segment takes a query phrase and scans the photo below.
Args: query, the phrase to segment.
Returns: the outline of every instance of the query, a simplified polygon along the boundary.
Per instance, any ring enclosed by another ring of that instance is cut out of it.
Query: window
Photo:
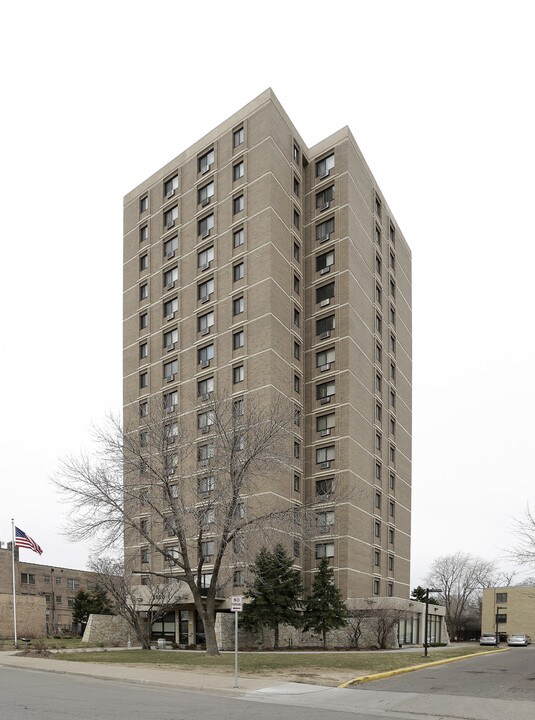
[[[382,376],[380,373],[376,373],[375,380],[375,391],[380,394],[382,391]]]
[[[391,297],[395,298],[396,292],[396,286],[395,282],[393,278],[390,278],[389,283],[389,288]]]
[[[139,241],[142,242],[147,241],[149,237],[149,230],[147,225],[144,225],[139,228]]]
[[[375,465],[375,477],[376,481],[381,482],[382,476],[382,467],[381,463],[376,462]]]
[[[35,575],[30,573],[21,573],[21,583],[24,584],[30,584],[34,585],[35,583]]]
[[[149,527],[149,522],[148,518],[142,518],[140,521],[140,533],[145,535],[148,533]],[[68,587],[72,587],[69,584],[69,578],[68,581]]]
[[[396,421],[394,417],[390,415],[389,420],[389,431],[392,436],[395,436],[396,432]]]
[[[171,443],[175,441],[179,434],[178,429],[178,422],[170,423],[164,426],[164,436],[167,443]],[[173,486],[173,490],[174,488],[177,486]]]
[[[381,509],[382,499],[381,493],[377,492],[375,494],[374,506],[376,510],[380,510]]]
[[[322,337],[329,337],[332,331],[335,327],[335,315],[329,315],[316,320],[316,335]]]
[[[178,189],[179,183],[178,175],[174,175],[174,176],[168,179],[164,183],[164,196],[166,199],[172,197]]]
[[[293,181],[293,192],[295,196],[299,198],[300,196],[300,183],[297,177],[294,176]]]
[[[165,289],[172,289],[175,285],[178,280],[178,267],[174,267],[170,269],[165,271],[163,275],[163,284]]]
[[[396,339],[394,335],[392,334],[390,334],[390,352],[393,354],[395,354],[396,350]]]
[[[233,232],[233,247],[235,248],[240,246],[244,244],[244,230],[245,229],[241,228]]]
[[[235,350],[243,347],[244,345],[244,330],[242,329],[232,334],[234,335],[233,336],[233,349]]]
[[[329,208],[331,203],[334,198],[334,185],[327,188],[316,194],[316,208],[321,211],[325,210]]]
[[[382,438],[381,434],[377,432],[375,435],[375,447],[376,451],[381,452],[382,448]]]
[[[318,384],[316,387],[316,398],[320,400],[327,400],[328,403],[331,396],[335,396],[335,381],[333,380],[327,381],[329,382]]]
[[[203,541],[201,544],[201,549],[202,559],[205,561],[211,561],[214,555],[215,543],[212,539],[209,541]]]
[[[497,613],[496,616],[496,623],[500,624],[504,624],[507,623],[507,614],[501,613]]]
[[[390,309],[390,321],[391,325],[395,327],[396,323],[396,311],[395,309],[391,304]]]
[[[176,297],[171,299],[164,302],[163,305],[163,315],[165,320],[169,320],[174,318],[177,311],[178,313],[178,298]]]
[[[298,328],[300,327],[300,311],[295,308],[294,307],[293,316],[293,321],[294,325]]]
[[[373,594],[375,595],[379,595],[380,593],[380,580],[378,579],[374,579],[373,582]]]
[[[243,416],[245,411],[245,407],[243,398],[239,398],[239,399],[233,402],[233,418],[236,419]]]
[[[168,362],[164,363],[163,368],[163,372],[164,378],[168,383],[174,380],[176,375],[178,372],[178,360],[173,360]]]
[[[244,584],[244,574],[243,570],[235,570],[233,573],[233,586],[236,587],[242,587]]]
[[[213,197],[215,190],[215,186],[213,180],[207,184],[199,188],[197,192],[198,200],[198,204],[204,207],[210,203],[210,199]]]
[[[197,453],[198,461],[203,462],[208,460],[214,457],[214,446],[209,444],[202,444],[204,445],[199,445],[197,449]]]
[[[148,386],[148,372],[144,372],[140,373],[139,378],[139,385],[140,389],[147,388]]]
[[[293,224],[298,230],[300,227],[300,215],[298,211],[294,208],[293,213]]]
[[[295,376],[294,374],[294,390],[296,393],[300,393],[300,376],[296,374]]]
[[[376,282],[375,293],[375,300],[378,305],[381,305],[382,301],[382,289],[380,284]]]
[[[203,347],[198,350],[198,362],[202,367],[208,366],[210,362],[215,356],[214,348],[214,344],[210,344]]]
[[[300,443],[296,441],[294,441],[294,448],[293,455],[294,453],[294,458],[299,459],[300,457]]]
[[[293,256],[296,261],[296,262],[300,262],[300,247],[298,243],[294,241],[293,248]]]
[[[394,362],[391,362],[390,365],[390,377],[392,381],[395,381],[396,379],[396,366]]]
[[[233,132],[233,147],[235,148],[242,144],[244,141],[244,128],[242,127]]]
[[[315,553],[316,559],[329,558],[334,558],[334,543],[320,543],[315,545]]]
[[[244,196],[243,194],[237,197],[233,198],[233,214],[236,214],[244,210],[245,205],[245,201]]]
[[[335,222],[334,217],[316,225],[316,238],[320,243],[326,241],[330,239],[331,233],[334,233],[335,226]]]
[[[235,298],[233,300],[233,315],[235,316],[240,314],[244,312],[244,298],[245,297],[242,296]]]
[[[244,381],[244,368],[243,364],[238,366],[233,367],[233,383],[236,384]]]
[[[214,415],[213,411],[207,411],[198,414],[197,418],[197,422],[198,428],[202,430],[209,429],[214,423]]]
[[[333,266],[335,261],[335,254],[334,250],[326,253],[321,254],[316,257],[316,271],[324,274],[330,271],[331,266]]]
[[[213,376],[212,376],[198,381],[197,386],[197,393],[199,397],[208,399],[208,395],[214,391],[214,380]]]
[[[317,532],[323,534],[332,532],[334,527],[335,517],[334,511],[324,511],[316,513],[316,528]]]
[[[210,475],[199,478],[198,483],[198,493],[201,495],[208,495],[215,490],[215,478],[213,475]]]
[[[321,433],[322,435],[326,435],[330,434],[330,430],[335,427],[335,413],[331,413],[323,415],[316,417],[316,431]]]
[[[301,479],[299,474],[294,474],[293,479],[293,488],[295,492],[300,492],[300,483]]]
[[[62,578],[60,577],[56,577],[55,580],[56,585],[60,585],[62,581]]]
[[[62,604],[62,596],[60,595],[56,595],[56,604]]]
[[[203,174],[209,171],[215,160],[215,152],[213,148],[198,157],[198,172]]]
[[[173,237],[165,241],[163,245],[163,254],[165,259],[168,260],[173,257],[178,249],[178,235],[173,235]]]
[[[501,593],[496,593],[495,600],[496,603],[504,603],[508,601],[508,593],[506,592],[499,592]]]
[[[293,148],[293,160],[296,164],[300,165],[300,155],[301,155],[299,146],[298,145],[294,143]]]
[[[380,403],[376,403],[375,408],[375,420],[380,423],[382,419],[382,407]]]
[[[296,360],[300,360],[301,352],[301,347],[299,343],[295,341],[294,342],[294,346],[293,355]]]
[[[146,196],[141,197],[139,203],[139,212],[142,213],[148,211],[149,207],[149,202],[148,195],[144,195]]]
[[[51,576],[49,575],[44,575],[43,580],[44,578],[44,582],[50,584],[51,582]]]
[[[197,320],[197,328],[198,332],[202,334],[206,334],[210,332],[210,328],[213,326],[215,321],[214,316],[214,310],[199,316]]]
[[[169,351],[174,349],[178,341],[178,328],[173,328],[173,329],[163,333],[163,344],[164,350]]]
[[[382,333],[382,318],[380,314],[381,313],[376,313],[375,329],[378,334],[381,335]]]
[[[380,567],[380,551],[376,549],[374,549],[373,554],[373,563],[375,567]]]
[[[395,269],[396,265],[395,260],[395,255],[391,249],[389,252],[389,265],[393,272],[395,273]]]
[[[245,269],[244,262],[241,262],[233,266],[233,281],[236,282],[244,278],[245,273]]]
[[[142,547],[140,550],[140,555],[141,563],[148,563],[149,561],[149,548],[147,547]]]
[[[177,205],[164,212],[164,228],[169,229],[174,226],[178,218],[178,207]]]
[[[214,292],[215,288],[215,282],[213,278],[210,279],[198,284],[198,301],[206,302]]]
[[[298,294],[300,293],[300,280],[298,276],[296,275],[294,275],[293,284],[293,288],[295,293]]]
[[[206,216],[198,221],[198,233],[202,238],[207,237],[210,233],[211,229],[214,227],[215,223],[214,215],[212,212],[210,215]]]
[[[376,520],[375,522],[374,520],[374,537],[376,538],[380,538],[381,536],[381,525],[380,521]]]
[[[323,306],[329,304],[331,298],[334,298],[335,292],[335,283],[331,282],[316,289],[316,302]]]
[[[316,498],[320,501],[324,501],[329,499],[333,493],[334,486],[334,482],[332,478],[324,479],[316,480],[315,486],[315,490]]]
[[[321,178],[326,177],[335,166],[335,157],[334,153],[333,153],[320,160],[316,164],[316,177]]]
[[[45,593],[45,601],[47,604],[51,603],[51,599],[52,597],[51,593]]]
[[[144,359],[148,357],[148,342],[144,342],[139,345],[139,359]]]
[[[380,343],[376,341],[375,350],[375,359],[377,363],[381,363],[382,357],[382,347]]]
[[[374,207],[375,213],[378,218],[382,218],[382,203],[380,198],[376,195],[375,196],[375,200]]]
[[[295,558],[300,557],[300,542],[298,539],[294,539],[293,542],[293,554]]]
[[[335,460],[335,445],[331,445],[325,447],[316,449],[316,464],[320,464],[329,463]]]
[[[237,181],[238,180],[244,176],[244,162],[242,159],[240,162],[236,163],[233,167],[233,181]]]
[[[139,297],[140,301],[144,300],[148,298],[148,283],[144,283],[139,286]]]
[[[394,246],[395,244],[395,228],[391,223],[389,226],[389,235],[390,241]]]
[[[382,260],[380,256],[381,255],[376,254],[375,269],[376,273],[380,276],[382,271]]]
[[[148,254],[146,253],[139,257],[139,268],[140,272],[142,272],[148,269]]]
[[[382,241],[381,230],[379,226],[380,225],[375,224],[374,227],[374,235],[375,241],[380,248]]]
[[[396,517],[395,516],[395,502],[392,500],[390,500],[389,503],[389,516],[392,518]]]
[[[178,391],[174,390],[168,393],[164,393],[163,398],[164,411],[168,412],[173,412],[176,408],[178,404]]]
[[[389,448],[389,459],[391,464],[395,464],[395,447],[392,445],[390,445]]]
[[[388,570],[391,574],[394,570],[394,557],[393,555],[389,555],[388,558]]]
[[[330,348],[326,350],[316,353],[316,367],[319,367],[321,371],[330,370],[331,363],[335,362],[335,348]]]

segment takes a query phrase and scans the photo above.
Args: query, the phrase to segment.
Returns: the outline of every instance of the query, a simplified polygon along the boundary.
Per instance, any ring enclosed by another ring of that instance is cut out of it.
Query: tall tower
[[[202,406],[214,391],[238,398],[259,396],[267,403],[290,397],[300,418],[293,428],[293,461],[275,475],[261,502],[314,507],[315,525],[304,538],[297,530],[286,540],[308,583],[320,557],[329,556],[344,597],[409,597],[411,478],[411,253],[350,131],[346,127],[310,149],[305,145],[272,91],[268,90],[126,195],[124,206],[124,418],[142,418],[156,399],[179,421],[193,414],[198,417],[197,457],[202,459],[204,429],[210,418]],[[143,554],[143,541],[128,540],[126,554]],[[241,592],[242,573],[235,571],[233,593]],[[336,487],[349,490],[336,502]]]

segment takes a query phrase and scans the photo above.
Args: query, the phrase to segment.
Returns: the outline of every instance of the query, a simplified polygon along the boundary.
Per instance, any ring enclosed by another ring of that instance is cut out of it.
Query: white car
[[[507,642],[508,646],[528,646],[531,642],[531,637],[525,634],[514,634],[509,636]]]

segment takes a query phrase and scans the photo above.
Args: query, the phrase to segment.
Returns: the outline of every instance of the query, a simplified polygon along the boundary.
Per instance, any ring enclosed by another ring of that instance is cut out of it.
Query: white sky
[[[0,152],[3,243],[3,346],[0,358],[4,411],[0,458],[0,540],[10,540],[11,518],[46,549],[41,562],[84,568],[88,552],[82,545],[66,544],[59,531],[65,512],[48,480],[60,458],[88,446],[90,426],[121,406],[122,195],[271,85],[309,147],[346,124],[350,127],[413,251],[414,363],[413,586],[421,581],[434,557],[461,550],[495,560],[512,541],[512,521],[535,496],[529,434],[535,391],[528,368],[534,365],[533,316],[534,224],[530,216],[534,193],[535,144],[533,6],[529,0],[440,2],[402,0],[242,3],[206,0],[202,3],[148,1],[74,3],[51,0],[4,4],[2,10]],[[21,549],[22,558],[36,562],[37,555]]]

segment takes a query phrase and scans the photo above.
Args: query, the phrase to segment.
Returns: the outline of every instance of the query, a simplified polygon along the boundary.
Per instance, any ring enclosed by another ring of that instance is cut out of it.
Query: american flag
[[[29,548],[40,555],[44,552],[42,549],[35,541],[19,528],[15,527],[15,545],[21,547]]]

